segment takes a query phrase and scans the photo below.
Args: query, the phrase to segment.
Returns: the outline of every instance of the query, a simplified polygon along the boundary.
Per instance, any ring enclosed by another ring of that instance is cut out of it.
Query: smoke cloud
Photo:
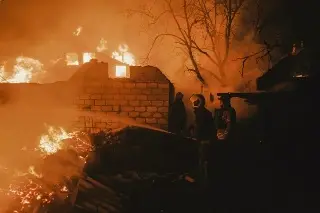
[[[166,30],[174,30],[175,26],[163,19],[156,25],[148,25],[148,20],[139,13],[128,15],[128,9],[145,9],[147,5],[152,5],[152,10],[157,13],[163,11],[163,4],[142,0],[137,1],[123,0],[119,1],[105,0],[78,1],[74,0],[63,1],[19,0],[20,1],[8,0],[0,3],[0,61],[14,59],[20,55],[36,58],[45,65],[61,57],[64,53],[75,50],[94,51],[101,38],[108,41],[107,45],[109,49],[116,50],[119,44],[128,44],[129,50],[136,56],[138,64],[143,62],[150,48],[154,38],[158,33],[162,33]],[[231,48],[229,60],[225,69],[231,84],[227,87],[221,87],[217,81],[210,75],[204,73],[204,77],[209,83],[210,92],[214,94],[218,92],[249,91],[255,91],[255,79],[262,74],[261,70],[267,69],[265,64],[256,65],[255,60],[247,61],[243,78],[239,73],[242,68],[242,61],[237,59],[258,50],[262,47],[254,37],[252,29],[252,17],[258,14],[254,7],[248,7],[241,13],[236,22],[236,34]],[[188,59],[171,38],[165,38],[156,43],[150,55],[149,64],[160,68],[176,86],[176,91],[182,91],[188,94],[200,92],[201,85],[192,73],[185,72]],[[67,80],[65,76],[51,70],[46,74],[54,79]],[[263,5],[265,14],[277,6],[276,1],[272,1],[272,3]],[[79,26],[83,27],[80,36],[76,37],[72,34]],[[248,109],[247,105],[240,103],[237,110]],[[269,37],[264,30],[264,39]],[[219,105],[216,101],[211,107]],[[187,99],[186,104],[189,104]]]
[[[27,0],[13,1],[8,0],[3,2],[0,6],[0,55],[3,60],[16,57],[22,54],[25,56],[33,57],[39,60],[46,65],[51,60],[59,59],[64,53],[76,50],[90,51],[94,50],[103,36],[108,42],[108,48],[113,50],[117,49],[118,45],[124,43],[128,44],[130,51],[138,58],[138,63],[144,61],[143,58],[147,55],[154,37],[159,33],[164,33],[163,29],[170,30],[174,28],[173,24],[162,21],[156,26],[147,26],[147,18],[137,14],[128,16],[127,9],[140,9],[152,3],[143,0],[135,1],[123,0],[115,2],[110,0],[102,0],[82,1],[70,0],[59,3],[55,1]],[[200,85],[194,76],[185,73],[186,67],[185,65],[188,59],[181,51],[171,38],[166,38],[156,44],[150,56],[149,64],[159,67],[170,79],[177,87],[182,88],[186,86],[195,85],[195,91],[199,89]],[[247,37],[241,39],[234,44],[230,55],[230,59],[226,68],[228,76],[232,83],[232,90],[236,90],[237,86],[242,80],[239,74],[241,67],[241,61],[231,60],[244,55],[246,53],[258,49],[260,46],[253,43],[251,38]],[[242,27],[243,24],[238,21],[237,34],[245,35],[250,34],[248,27]],[[219,84],[210,76],[205,76],[211,86],[218,90]],[[152,4],[153,6],[153,11],[160,12],[164,9],[162,3]],[[73,33],[80,25],[83,29],[79,37],[75,37]],[[252,69],[255,73],[258,70]]]

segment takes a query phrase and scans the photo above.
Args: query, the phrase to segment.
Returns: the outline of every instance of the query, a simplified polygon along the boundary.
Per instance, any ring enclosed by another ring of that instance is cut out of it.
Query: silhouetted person
[[[220,102],[220,109],[215,110],[215,125],[217,129],[217,134],[218,140],[227,141],[229,141],[233,139],[235,132],[236,117],[236,113],[235,109],[231,106],[230,98],[228,97],[223,96],[219,98]]]
[[[180,92],[179,91],[176,95],[175,99],[171,106],[170,105],[169,114],[169,123],[168,128],[169,132],[180,134],[185,130],[186,126],[187,116],[185,106],[183,102],[183,99],[184,95]]]
[[[210,145],[213,140],[215,140],[216,136],[216,131],[212,114],[209,110],[205,108],[205,99],[203,95],[199,94],[192,96],[191,99],[195,115],[195,125],[193,128],[194,133],[194,137],[198,140],[200,144],[199,151],[199,166],[201,170],[201,174],[203,179],[206,185],[208,168],[208,163],[210,155],[211,146]]]

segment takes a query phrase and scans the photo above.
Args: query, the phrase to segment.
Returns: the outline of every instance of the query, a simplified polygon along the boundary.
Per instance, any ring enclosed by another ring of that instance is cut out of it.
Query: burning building
[[[109,69],[110,64],[91,59],[91,62],[78,66],[76,71],[68,81],[58,82],[48,84],[26,83],[0,83],[0,108],[4,114],[16,106],[18,113],[30,115],[23,118],[19,115],[5,117],[6,121],[10,120],[10,125],[2,120],[5,125],[4,134],[8,129],[19,132],[16,122],[24,123],[24,128],[31,132],[33,127],[42,126],[46,123],[50,124],[47,134],[40,135],[39,141],[36,149],[19,147],[17,152],[31,153],[39,158],[38,162],[46,161],[50,161],[50,166],[40,167],[31,166],[21,171],[27,175],[22,177],[26,182],[21,182],[21,177],[11,175],[17,178],[10,182],[9,187],[4,187],[0,189],[19,203],[18,207],[27,207],[35,200],[39,202],[38,198],[45,203],[50,202],[54,194],[60,194],[50,188],[42,194],[43,184],[39,183],[45,177],[46,181],[50,181],[54,175],[55,182],[65,175],[55,173],[54,169],[65,172],[65,163],[58,162],[54,158],[60,151],[65,152],[65,148],[69,146],[78,153],[87,153],[90,146],[90,139],[83,143],[78,141],[79,136],[73,132],[90,133],[99,132],[103,130],[109,130],[129,125],[138,125],[167,129],[169,105],[174,95],[174,87],[158,68],[149,66],[144,67],[132,66],[125,70],[126,77],[117,73],[117,66],[125,66],[114,60],[114,69]],[[69,119],[68,114],[59,114],[59,108],[71,113],[70,125],[64,122]],[[64,117],[62,125],[54,123],[52,117]],[[78,166],[69,169],[76,172],[83,166],[80,160]],[[61,184],[56,188],[66,194],[65,185]],[[52,162],[56,162],[57,166],[64,166],[57,169],[51,165]],[[47,115],[53,112],[52,108],[57,108],[55,115]],[[4,135],[5,141],[11,141],[11,137]],[[21,156],[17,155],[17,161],[23,161]],[[8,153],[12,150],[6,147]],[[5,172],[8,166],[4,164]],[[2,166],[0,161],[0,171]],[[24,212],[20,210],[16,212]]]
[[[168,109],[174,95],[174,87],[162,72],[157,68],[149,66],[144,67],[136,66],[129,66],[115,60],[111,59],[112,63],[106,63],[93,60],[80,66],[74,74],[68,81],[49,84],[0,84],[1,104],[12,104],[20,98],[25,98],[30,96],[30,91],[39,91],[46,96],[54,99],[61,103],[65,106],[74,107],[82,113],[88,114],[89,116],[81,116],[76,125],[89,132],[118,127],[119,122],[114,122],[118,117],[130,119],[142,124],[146,124],[163,129],[167,129],[168,119]],[[32,95],[33,104],[38,105],[44,102],[43,98],[39,98],[35,95]],[[100,113],[97,119],[93,119],[89,118],[93,114]]]
[[[114,77],[130,78],[130,66],[134,66],[136,65],[134,57],[130,52],[129,54],[127,45],[120,45],[117,51],[109,52],[100,40],[100,44],[95,48],[89,48],[82,45],[78,45],[79,42],[66,48],[65,54],[57,60],[53,62],[53,66],[50,68],[50,72],[51,76],[47,76],[51,81],[57,77],[56,81],[63,79],[67,79],[71,77],[81,66],[91,61],[92,60],[96,60],[104,62],[108,64],[108,68],[109,72],[111,78]]]

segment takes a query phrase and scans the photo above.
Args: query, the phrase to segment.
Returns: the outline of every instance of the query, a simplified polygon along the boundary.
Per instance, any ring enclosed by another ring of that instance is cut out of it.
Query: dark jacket
[[[215,124],[218,129],[226,129],[228,123],[231,123],[232,127],[236,122],[236,112],[234,108],[230,107],[226,108],[216,109],[215,112]]]
[[[215,139],[216,135],[216,129],[214,124],[214,120],[211,112],[204,107],[199,107],[201,108],[197,108],[194,110],[195,116],[195,137],[199,140],[210,140]]]
[[[181,133],[186,127],[187,116],[185,106],[182,100],[177,100],[171,104],[169,111],[169,120],[168,129],[170,132],[177,133]]]

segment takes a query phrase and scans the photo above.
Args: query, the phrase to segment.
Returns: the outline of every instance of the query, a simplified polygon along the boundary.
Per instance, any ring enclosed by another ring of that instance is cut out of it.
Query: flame
[[[7,77],[8,74],[5,69],[5,66],[2,65],[0,68],[0,83],[29,83],[32,81],[34,81],[38,74],[45,72],[43,69],[43,64],[39,61],[35,59],[27,57],[21,56],[20,56],[16,58],[15,64],[13,68],[13,73]]]
[[[6,81],[5,77],[4,79],[5,73],[5,66],[4,65],[0,65],[0,84],[2,81]]]
[[[120,44],[117,51],[113,51],[111,54],[111,57],[121,62],[131,66],[135,66],[136,64],[135,58],[133,54],[129,52],[129,48],[127,44]],[[107,41],[103,38],[101,38],[99,42],[99,44],[96,48],[97,52],[104,52],[109,49],[108,48],[107,45]]]
[[[28,172],[38,178],[42,178],[44,176],[40,173],[38,173],[35,171],[35,167],[34,166],[30,166],[28,170]]]
[[[96,48],[97,52],[103,52],[107,50],[108,49],[107,46],[107,41],[103,38],[101,38],[99,44]]]
[[[127,44],[120,44],[118,48],[120,52],[128,52],[129,48]]]
[[[50,203],[57,199],[66,199],[69,195],[70,188],[69,190],[68,184],[71,180],[69,174],[65,174],[66,172],[61,173],[63,182],[53,183],[47,180],[48,176],[52,176],[52,173],[45,175],[45,170],[52,166],[44,163],[42,167],[31,165],[24,171],[14,171],[12,172],[4,166],[0,165],[0,171],[6,175],[10,175],[11,179],[11,184],[6,188],[0,190],[13,201],[13,205],[9,207],[14,212],[31,212],[36,206]],[[92,149],[90,141],[88,138],[83,138],[84,133],[76,131],[72,132],[68,132],[61,127],[55,127],[46,125],[48,131],[42,135],[41,135],[38,147],[32,150],[33,153],[39,153],[39,162],[49,162],[45,160],[50,158],[50,155],[54,157],[57,152],[61,150],[74,150],[77,154],[80,161],[84,160],[84,164],[88,154]],[[68,167],[67,161],[63,166]],[[74,165],[74,162],[70,162],[70,165]]]
[[[134,55],[132,53],[128,52],[128,48],[129,49],[127,45],[123,44],[124,45],[119,45],[119,51],[114,51],[112,54],[112,58],[113,58],[123,63],[133,66],[136,64]]]
[[[95,54],[93,53],[83,53],[83,63],[91,62],[90,61],[91,59],[95,59]]]
[[[51,64],[56,64],[60,61],[64,59],[63,58],[60,58],[56,59],[50,60]]]
[[[48,130],[48,134],[45,134],[41,136],[40,140],[39,149],[44,153],[48,155],[56,153],[58,151],[63,148],[63,140],[71,138],[72,136],[67,133],[63,128],[55,128],[51,126],[49,126]]]
[[[81,27],[83,26],[79,26],[73,33],[74,36],[79,36],[82,31],[83,28]]]
[[[70,53],[66,54],[66,61],[68,66],[72,66],[79,65],[78,54],[76,53]]]

